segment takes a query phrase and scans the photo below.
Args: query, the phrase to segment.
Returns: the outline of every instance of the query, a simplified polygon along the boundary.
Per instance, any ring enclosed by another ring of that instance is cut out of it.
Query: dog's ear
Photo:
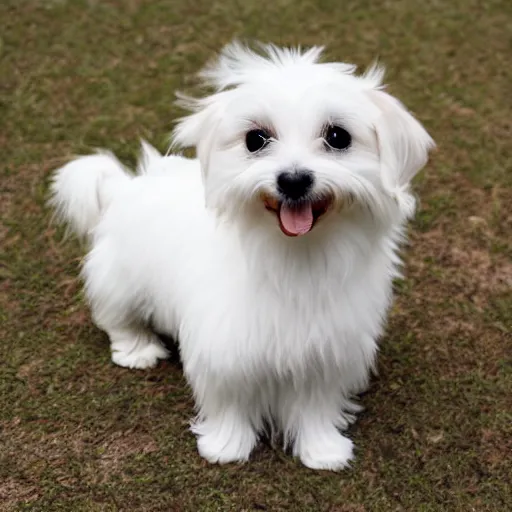
[[[215,120],[219,118],[219,111],[221,106],[221,102],[216,100],[218,94],[199,99],[186,96],[178,92],[176,104],[182,108],[191,112],[190,114],[178,120],[172,134],[173,145],[184,148],[189,147],[196,147],[212,128],[215,124]]]
[[[178,96],[178,104],[193,113],[180,119],[174,129],[172,135],[172,147],[195,147],[202,167],[203,173],[206,173],[208,166],[209,156],[214,144],[215,134],[219,125],[222,120],[223,102],[221,97],[224,93],[217,93],[217,94],[201,99],[190,98],[183,95]]]
[[[382,177],[383,182],[388,190],[400,190],[407,186],[413,177],[424,167],[428,160],[428,152],[435,147],[434,141],[420,123],[411,115],[401,102],[380,89],[372,89],[369,93],[373,101],[380,110],[380,114],[375,123],[375,128],[380,156]]]

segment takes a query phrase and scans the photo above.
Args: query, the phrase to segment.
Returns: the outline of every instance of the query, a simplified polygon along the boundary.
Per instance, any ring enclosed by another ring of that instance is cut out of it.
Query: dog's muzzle
[[[311,231],[319,217],[327,211],[332,202],[331,198],[326,197],[313,199],[311,192],[314,186],[314,177],[312,172],[307,170],[300,170],[280,173],[277,178],[277,190],[279,194],[278,198],[264,194],[263,199],[266,209],[276,214],[281,230],[285,235],[293,237],[303,235]]]

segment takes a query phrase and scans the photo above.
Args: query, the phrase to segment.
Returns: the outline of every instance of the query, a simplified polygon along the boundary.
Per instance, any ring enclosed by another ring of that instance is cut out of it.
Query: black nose
[[[283,172],[278,175],[277,182],[278,191],[288,199],[297,200],[307,195],[313,186],[314,180],[312,173],[308,171],[299,170],[301,171],[287,172]]]

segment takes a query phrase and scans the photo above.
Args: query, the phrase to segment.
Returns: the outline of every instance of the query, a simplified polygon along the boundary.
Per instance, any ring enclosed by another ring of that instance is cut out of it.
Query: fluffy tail
[[[113,155],[107,152],[101,152],[93,155],[77,158],[55,172],[52,181],[50,190],[51,196],[49,203],[54,208],[58,219],[68,224],[72,231],[81,238],[87,236],[97,224],[116,193],[133,177]]]

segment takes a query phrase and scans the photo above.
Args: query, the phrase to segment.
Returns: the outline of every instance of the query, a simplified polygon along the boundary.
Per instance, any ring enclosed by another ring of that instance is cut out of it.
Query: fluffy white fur
[[[434,141],[400,103],[382,90],[382,69],[374,67],[362,76],[355,76],[353,66],[337,63],[319,63],[320,47],[304,51],[266,46],[260,54],[234,43],[201,75],[215,93],[200,99],[181,99],[192,113],[179,121],[173,137],[177,146],[196,146],[198,159],[161,155],[144,143],[137,175],[130,174],[109,152],[78,158],[56,172],[52,186],[52,202],[59,216],[78,234],[87,236],[91,246],[82,271],[95,324],[110,335],[113,362],[131,368],[150,368],[169,355],[149,326],[177,338],[186,376],[194,393],[198,415],[191,429],[198,437],[198,452],[210,462],[246,461],[266,427],[283,434],[285,444],[310,468],[337,470],[346,467],[353,456],[353,443],[341,434],[361,407],[352,400],[367,384],[392,298],[392,282],[400,262],[396,251],[404,235],[404,225],[414,212],[414,200],[408,189],[411,178],[423,167]],[[313,196],[331,198],[330,208],[305,236],[287,237],[281,230],[275,213],[266,209],[262,197],[279,198],[275,177],[285,169],[309,169],[315,178]],[[352,136],[352,143],[346,151],[327,151],[323,138],[326,125],[342,125]],[[254,127],[266,127],[274,136],[264,151],[252,155],[245,147],[245,134]]]

